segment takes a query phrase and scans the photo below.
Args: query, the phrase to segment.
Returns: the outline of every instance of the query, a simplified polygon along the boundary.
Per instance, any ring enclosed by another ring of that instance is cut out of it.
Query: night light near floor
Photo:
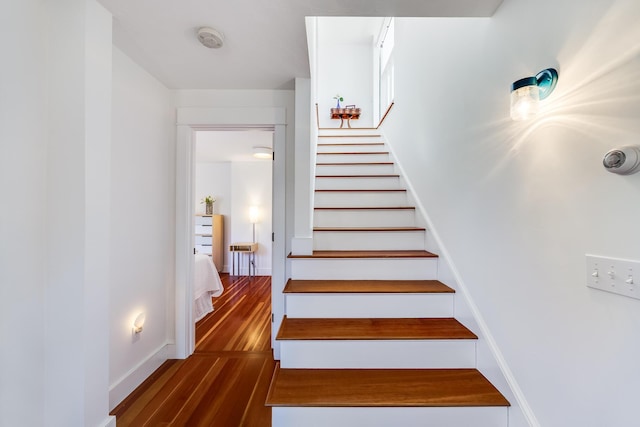
[[[142,332],[146,318],[146,316],[144,312],[140,312],[137,316],[134,321],[133,326],[133,330],[134,334],[138,334]]]

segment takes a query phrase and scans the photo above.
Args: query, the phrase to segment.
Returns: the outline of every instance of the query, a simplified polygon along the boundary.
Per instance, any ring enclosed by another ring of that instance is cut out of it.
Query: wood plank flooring
[[[112,411],[118,426],[191,426],[224,427],[242,426],[271,427],[271,408],[264,405],[270,381],[275,367],[270,345],[271,277],[259,276],[254,278],[220,275],[225,289],[222,295],[214,300],[214,311],[196,324],[196,352],[186,360],[168,360],[139,387]]]

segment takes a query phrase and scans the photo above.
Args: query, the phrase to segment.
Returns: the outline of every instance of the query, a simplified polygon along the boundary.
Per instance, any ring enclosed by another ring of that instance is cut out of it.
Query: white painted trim
[[[190,126],[179,125],[177,129],[176,168],[176,233],[175,304],[175,337],[177,357],[183,359],[192,354],[195,348],[195,329],[189,325],[194,325],[193,308],[193,286],[188,284],[193,283],[193,275],[194,263],[192,255],[194,246],[194,226],[193,222],[194,214],[193,202],[194,198],[194,176],[195,172],[194,159],[195,135],[194,131]]]
[[[284,296],[282,292],[285,281],[285,221],[286,203],[285,199],[286,133],[286,109],[282,107],[217,107],[213,108],[183,107],[177,109],[176,188],[176,304],[175,311],[176,357],[184,359],[193,353],[195,346],[195,331],[193,319],[192,289],[193,267],[193,239],[194,159],[194,131],[199,130],[207,130],[233,127],[238,128],[256,127],[267,128],[274,131],[274,143],[272,225],[274,240],[272,244],[272,308],[276,320],[272,327],[277,328],[284,313]],[[276,358],[280,351],[273,332],[272,344]]]
[[[99,427],[116,427],[116,417],[114,416],[108,416],[103,422],[99,424]]]
[[[175,351],[175,345],[171,344],[165,344],[148,357],[126,373],[125,375],[109,387],[109,410],[112,410],[120,403],[134,390],[157,369],[167,360],[174,357]]]
[[[177,109],[177,126],[184,125],[189,126],[193,128],[215,126],[244,125],[253,126],[286,124],[286,109],[282,107],[213,107],[209,108],[193,107],[182,107]]]
[[[530,427],[541,427],[499,348],[478,308],[468,290],[446,247],[443,243],[424,206],[417,196],[413,186],[394,152],[393,147],[387,139],[383,129],[379,129],[391,154],[393,160],[405,182],[407,189],[420,213],[426,222],[426,227],[438,247],[439,262],[446,263],[456,283],[456,298],[463,298],[475,320],[482,336],[485,340],[490,351],[518,403],[519,408]],[[509,416],[516,409],[511,405]]]

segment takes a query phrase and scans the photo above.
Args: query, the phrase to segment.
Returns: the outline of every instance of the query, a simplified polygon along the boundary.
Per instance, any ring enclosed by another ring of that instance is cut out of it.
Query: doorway
[[[178,108],[176,167],[176,293],[175,298],[176,358],[185,358],[193,353],[195,346],[192,293],[191,285],[193,276],[193,218],[195,214],[195,161],[197,132],[245,129],[258,129],[272,132],[274,158],[273,162],[272,233],[271,275],[272,279],[272,312],[275,319],[281,318],[284,310],[284,301],[281,293],[284,286],[285,270],[285,201],[284,197],[285,169],[285,108],[232,108]],[[274,347],[274,329],[278,327],[279,321],[272,325],[272,347]]]

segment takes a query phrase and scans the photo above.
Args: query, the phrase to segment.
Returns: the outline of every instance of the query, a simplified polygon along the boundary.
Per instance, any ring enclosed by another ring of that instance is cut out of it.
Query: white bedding
[[[194,318],[196,322],[209,313],[213,311],[212,297],[216,297],[221,295],[223,291],[223,286],[217,271],[210,257],[204,254],[195,254],[194,282]]]

